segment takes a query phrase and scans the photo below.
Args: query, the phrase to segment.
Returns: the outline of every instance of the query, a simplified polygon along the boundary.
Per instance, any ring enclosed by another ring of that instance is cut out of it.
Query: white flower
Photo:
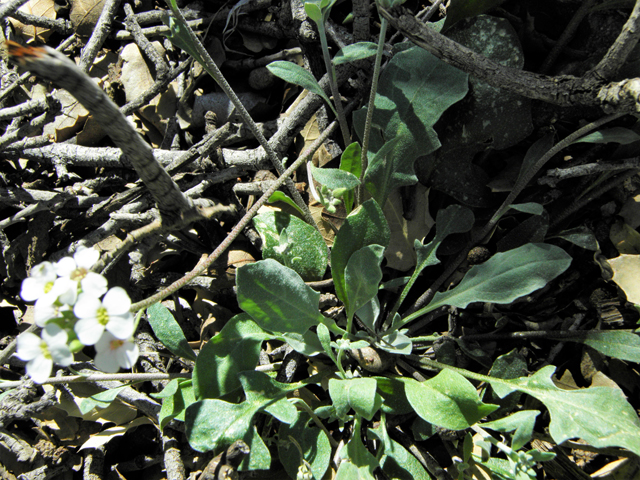
[[[49,262],[42,262],[32,268],[29,277],[22,282],[21,297],[26,301],[33,301],[38,299],[49,291],[52,287],[57,277],[54,265]]]
[[[97,250],[80,246],[73,257],[64,257],[55,264],[55,268],[58,275],[63,278],[67,278],[75,282],[76,286],[80,283],[83,293],[87,293],[97,297],[103,295],[107,290],[107,280],[101,275],[89,270],[99,259],[100,254]],[[75,297],[72,302],[68,304],[75,303]]]
[[[17,343],[17,351],[15,355],[22,360],[28,362],[26,368],[28,375],[37,383],[42,383],[50,376],[54,360],[60,366],[68,366],[73,360],[73,355],[67,346],[68,334],[56,324],[49,324],[42,330],[41,337],[31,333],[24,333],[18,336]]]
[[[94,345],[101,337],[105,329],[115,337],[122,340],[128,339],[134,333],[134,318],[130,311],[131,301],[126,291],[120,287],[114,287],[107,292],[102,301],[91,295],[82,292],[74,308],[74,313],[79,319],[74,328],[79,340],[85,345]]]
[[[69,310],[69,305],[73,305],[77,298],[77,283],[66,277],[58,277],[49,290],[36,301],[34,311],[34,318],[37,325],[43,327],[49,319],[60,317],[63,310]]]
[[[136,363],[139,353],[138,346],[130,340],[118,339],[108,332],[103,334],[95,345],[96,352],[95,361],[96,367],[102,371],[109,373],[116,373],[120,368],[131,369]]]

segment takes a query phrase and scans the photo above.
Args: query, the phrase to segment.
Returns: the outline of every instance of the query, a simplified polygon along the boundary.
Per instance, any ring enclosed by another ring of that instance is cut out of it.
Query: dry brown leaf
[[[623,254],[616,258],[607,260],[613,271],[613,276],[612,280],[623,290],[626,295],[628,301],[635,304],[640,304],[640,255],[631,255]]]
[[[72,0],[71,2],[70,20],[74,28],[75,33],[80,37],[89,37],[93,32],[104,6],[105,0]]]
[[[417,260],[414,245],[414,240],[422,240],[428,233],[435,223],[428,210],[428,189],[418,183],[415,194],[416,198],[416,216],[408,222],[403,216],[402,200],[398,189],[390,194],[383,210],[391,231],[391,237],[389,246],[384,253],[388,266],[397,270],[405,271],[414,266]]]
[[[9,20],[13,26],[17,35],[27,42],[31,42],[46,43],[46,41],[53,32],[49,29],[30,25],[26,25],[10,17]],[[54,0],[30,0],[19,9],[19,10],[25,13],[52,19],[56,18],[55,4]]]

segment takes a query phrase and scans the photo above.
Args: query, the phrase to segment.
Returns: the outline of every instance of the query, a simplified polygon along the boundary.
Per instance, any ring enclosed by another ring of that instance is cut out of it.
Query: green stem
[[[381,26],[377,52],[375,58],[374,69],[364,130],[362,143],[361,164],[362,166],[360,180],[361,184],[358,188],[358,204],[362,204],[364,197],[364,179],[368,162],[367,157],[370,138],[370,133],[372,125],[372,119],[375,107],[375,98],[377,90],[385,41],[387,26],[387,19],[381,16]]]
[[[331,61],[325,32],[324,23],[321,22],[317,24],[326,68],[328,73],[330,86],[336,111],[342,135],[345,149],[350,143],[350,137],[349,130],[342,103],[337,83],[337,79],[335,67]]]

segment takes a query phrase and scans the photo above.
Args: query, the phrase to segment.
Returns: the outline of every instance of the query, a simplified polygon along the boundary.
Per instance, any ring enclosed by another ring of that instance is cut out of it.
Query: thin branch
[[[599,106],[607,113],[631,113],[640,110],[640,79],[631,79],[607,84],[591,75],[580,78],[566,75],[551,77],[504,66],[430,29],[402,7],[396,7],[389,10],[380,7],[380,13],[397,29],[407,36],[412,42],[446,62],[497,88],[502,88],[532,99],[540,100],[562,106]],[[619,52],[618,58],[622,57],[623,52]],[[628,41],[633,43],[631,37]]]
[[[640,38],[640,1],[636,1],[635,5],[629,18],[625,24],[619,36],[600,62],[590,71],[584,77],[593,77],[605,81],[610,81],[616,74],[623,65],[634,48]]]
[[[120,0],[107,0],[103,6],[101,14],[90,38],[83,50],[78,66],[83,72],[88,72],[90,68],[93,64],[98,52],[102,46],[107,37],[110,33],[112,23],[115,17],[120,4]]]
[[[153,157],[152,149],[135,130],[111,99],[82,71],[66,56],[46,46],[41,48],[23,47],[13,42],[7,42],[11,59],[22,67],[31,71],[50,81],[59,88],[64,88],[76,98],[94,117],[98,123],[109,126],[107,133],[129,158],[141,179],[154,197],[164,221],[171,225],[181,225],[183,216],[193,216],[195,209],[166,172]]]

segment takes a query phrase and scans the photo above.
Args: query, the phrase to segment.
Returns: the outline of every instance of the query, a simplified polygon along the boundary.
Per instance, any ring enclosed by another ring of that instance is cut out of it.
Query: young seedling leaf
[[[238,302],[242,310],[249,314],[261,328],[276,333],[286,333],[290,332],[303,334],[312,326],[316,326],[324,320],[318,309],[320,294],[307,286],[297,273],[273,260],[269,259],[238,268],[236,279]]]
[[[326,271],[328,260],[328,251],[322,235],[315,228],[294,216],[282,211],[259,214],[253,218],[253,223],[263,242],[263,258],[268,259],[273,259],[295,271],[306,281],[320,280]]]
[[[344,305],[347,307],[347,317],[351,317],[356,311],[367,304],[371,299],[377,295],[380,282],[382,278],[382,272],[380,267],[384,254],[384,247],[379,245],[369,245],[354,252],[349,259],[347,265],[345,272],[345,280],[347,300]]]
[[[333,402],[338,418],[344,419],[349,411],[352,409],[359,415],[370,421],[380,407],[381,403],[381,398],[376,392],[377,385],[375,378],[354,378],[343,380],[333,378],[329,380],[329,393]]]
[[[432,424],[453,430],[461,430],[469,427],[498,408],[497,405],[483,403],[479,398],[475,387],[466,379],[458,373],[445,369],[434,377],[424,382],[419,382],[411,379],[404,385],[408,401],[420,417]]]
[[[157,338],[174,354],[180,357],[195,361],[196,356],[193,350],[189,345],[181,328],[169,310],[163,304],[158,303],[151,306],[147,309],[147,314],[149,323]]]
[[[275,191],[269,198],[267,203],[272,204],[279,202],[285,203],[295,209],[301,214],[303,214],[302,209],[288,196],[284,193],[280,191]]]
[[[332,61],[336,66],[342,64],[356,61],[375,56],[377,52],[377,44],[370,42],[358,42],[344,47],[336,54]]]
[[[361,175],[362,168],[361,159],[361,147],[359,143],[355,142],[346,147],[342,154],[339,168],[344,171],[349,172],[359,179]],[[354,192],[348,191],[342,196],[347,216],[352,211],[355,199]]]
[[[340,189],[344,189],[349,190],[357,187],[360,183],[359,179],[354,174],[340,169],[318,168],[311,164],[310,167],[313,177],[317,182],[333,190]]]
[[[414,184],[417,180],[414,171],[414,164],[417,157],[427,155],[441,146],[433,126],[447,109],[466,95],[468,90],[468,75],[460,70],[447,64],[419,47],[413,47],[396,54],[381,74],[378,90],[375,100],[375,108],[369,148],[369,162],[371,166],[366,173],[366,183],[375,186],[376,192],[373,196],[383,205],[388,193],[401,186]],[[366,107],[354,112],[354,127],[362,139],[366,114]],[[378,155],[385,142],[391,139],[395,142],[394,148],[383,155]],[[390,165],[383,165],[386,160]]]
[[[348,262],[354,252],[366,246],[376,244],[385,247],[389,244],[390,235],[385,217],[378,203],[373,200],[368,200],[361,205],[348,216],[336,236],[331,256],[332,264],[332,273],[337,295],[347,306],[348,300],[345,273]]]
[[[285,61],[276,61],[267,65],[267,69],[274,75],[288,82],[302,87],[309,91],[322,97],[334,112],[335,114],[335,110],[327,95],[324,92],[313,75],[302,67],[291,62]]]
[[[159,395],[163,395],[162,406],[158,415],[158,419],[161,429],[168,424],[171,420],[175,419],[179,421],[184,421],[186,408],[196,401],[194,393],[193,385],[191,380],[173,379]],[[171,385],[175,385],[175,390],[173,393],[167,392],[168,389],[173,390],[173,387],[169,388]],[[157,394],[155,397],[158,398]]]

